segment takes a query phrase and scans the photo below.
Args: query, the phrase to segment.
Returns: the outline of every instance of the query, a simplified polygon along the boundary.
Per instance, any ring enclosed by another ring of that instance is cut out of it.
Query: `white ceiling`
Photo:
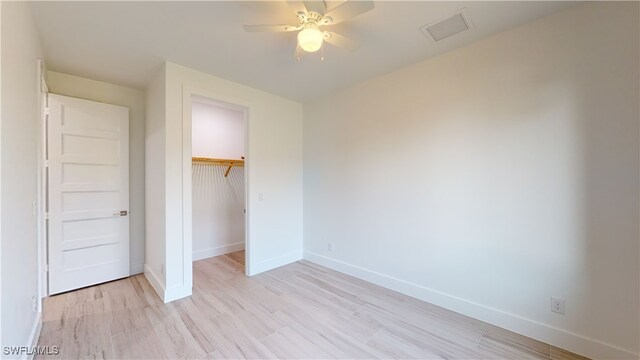
[[[484,2],[431,2],[377,1],[372,11],[331,28],[359,42],[361,46],[355,53],[326,46],[324,63],[316,56],[308,56],[298,62],[294,59],[295,33],[246,33],[242,24],[295,24],[296,19],[284,1],[229,2],[52,2],[31,2],[45,52],[48,67],[53,70],[143,89],[166,60],[296,100],[304,101],[445,52],[570,6],[576,2]],[[421,33],[419,27],[452,14],[465,7],[475,28],[436,43],[429,42]],[[327,4],[330,9],[340,2]]]

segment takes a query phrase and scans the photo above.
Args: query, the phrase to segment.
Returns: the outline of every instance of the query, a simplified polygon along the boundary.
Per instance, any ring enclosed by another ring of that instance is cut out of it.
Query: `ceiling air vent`
[[[423,26],[420,29],[427,39],[433,42],[437,42],[450,37],[454,35],[465,31],[473,27],[466,13],[466,9],[462,9],[448,17]]]

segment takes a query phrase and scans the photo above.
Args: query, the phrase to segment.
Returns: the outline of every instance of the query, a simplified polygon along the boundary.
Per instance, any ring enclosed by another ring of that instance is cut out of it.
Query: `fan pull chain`
[[[321,62],[325,61],[324,60],[324,40],[321,45]]]

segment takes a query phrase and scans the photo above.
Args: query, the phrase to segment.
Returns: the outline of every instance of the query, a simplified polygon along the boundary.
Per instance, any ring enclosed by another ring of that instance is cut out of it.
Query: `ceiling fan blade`
[[[304,0],[303,3],[307,10],[307,12],[315,12],[320,14],[324,14],[326,11],[326,6],[323,0]]]
[[[298,27],[289,25],[243,25],[245,31],[250,32],[283,32],[294,31],[298,29]]]
[[[332,32],[325,32],[325,41],[330,44],[337,47],[344,48],[351,51],[355,51],[358,47],[357,43],[339,34]]]
[[[340,5],[326,13],[323,19],[323,23],[330,24],[336,24],[348,19],[355,17],[373,9],[374,7],[374,2],[370,0],[357,1],[353,0],[349,0]]]
[[[286,1],[291,10],[297,15],[301,13],[305,14],[307,13],[307,9],[303,1],[289,0]]]

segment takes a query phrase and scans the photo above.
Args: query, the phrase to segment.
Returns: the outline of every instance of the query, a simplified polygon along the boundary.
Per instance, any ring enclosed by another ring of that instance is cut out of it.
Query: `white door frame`
[[[39,114],[37,150],[37,164],[38,168],[37,173],[38,188],[37,193],[37,206],[36,210],[37,214],[38,264],[38,287],[39,299],[49,296],[48,287],[48,269],[47,248],[48,244],[47,231],[47,200],[48,196],[47,191],[47,130],[48,108],[48,95],[49,91],[46,82],[46,71],[44,61],[38,58],[37,64],[38,84],[37,84],[39,104],[38,113]],[[42,312],[42,301],[38,301],[38,312]]]
[[[250,118],[255,108],[251,102],[222,94],[206,90],[188,86],[183,86],[183,99],[182,103],[183,113],[182,125],[183,137],[183,171],[182,175],[183,207],[182,211],[183,217],[182,221],[183,229],[183,248],[185,259],[185,266],[192,266],[193,259],[192,248],[192,138],[192,101],[193,97],[200,97],[224,104],[228,104],[235,108],[243,108],[245,120],[245,207],[246,211],[245,218],[245,273],[248,277],[251,273],[250,269],[252,263],[251,258],[250,225],[250,193],[249,189],[251,170],[251,161],[249,145],[249,138]]]

